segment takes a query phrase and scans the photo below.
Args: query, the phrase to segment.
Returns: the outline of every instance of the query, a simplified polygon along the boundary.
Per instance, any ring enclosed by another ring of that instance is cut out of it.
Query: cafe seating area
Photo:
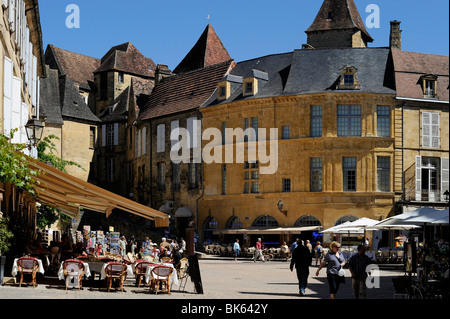
[[[147,255],[145,259],[138,259],[138,256],[129,254],[124,257],[109,253],[104,256],[84,255],[62,261],[55,275],[45,271],[41,259],[34,257],[26,256],[15,259],[11,273],[14,278],[14,282],[20,287],[37,287],[38,283],[46,284],[51,289],[80,290],[84,287],[91,289],[97,289],[108,293],[114,291],[123,292],[127,289],[136,289],[135,292],[144,292],[158,294],[165,293],[170,295],[173,290],[181,291],[181,284],[184,280],[184,290],[188,275],[188,258],[183,258],[175,265],[173,260],[168,257],[160,258]]]

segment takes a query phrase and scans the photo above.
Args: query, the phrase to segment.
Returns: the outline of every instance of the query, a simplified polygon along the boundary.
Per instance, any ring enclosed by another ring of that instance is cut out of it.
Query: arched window
[[[347,215],[342,217],[337,220],[334,226],[336,226],[344,223],[349,221],[351,222],[357,220],[358,218],[354,216],[350,215]]]
[[[243,228],[242,225],[242,223],[239,217],[235,216],[233,216],[227,221],[226,228],[229,229],[239,229]]]
[[[315,217],[311,215],[305,215],[298,219],[296,223],[295,222],[295,227],[299,227],[316,226],[322,226],[321,222]]]
[[[216,230],[218,228],[218,224],[215,218],[214,217],[210,217],[206,219],[204,225],[204,230]]]
[[[207,240],[213,238],[213,231],[218,229],[218,224],[215,218],[213,217],[208,217],[205,221],[203,225],[204,235],[204,239]]]
[[[252,226],[257,227],[278,227],[279,225],[275,218],[269,215],[263,215],[259,217],[253,222]]]

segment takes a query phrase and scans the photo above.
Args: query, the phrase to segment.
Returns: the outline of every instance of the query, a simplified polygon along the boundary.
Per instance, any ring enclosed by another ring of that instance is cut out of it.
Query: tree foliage
[[[27,192],[32,195],[36,195],[35,185],[37,176],[40,174],[39,170],[31,169],[28,164],[26,156],[21,152],[26,148],[26,144],[14,144],[10,143],[9,139],[12,139],[17,129],[11,131],[9,138],[1,133],[0,136],[0,181],[4,183],[9,183],[22,190]]]

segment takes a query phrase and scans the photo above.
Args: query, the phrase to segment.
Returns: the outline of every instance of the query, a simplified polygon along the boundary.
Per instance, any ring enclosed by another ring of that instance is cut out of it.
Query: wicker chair
[[[162,266],[157,266],[152,269],[151,274],[152,276],[152,280],[150,289],[155,291],[156,295],[160,290],[160,283],[162,287],[161,291],[166,292],[170,295],[170,281],[173,270],[173,268],[172,267]]]
[[[108,292],[109,292],[112,285],[112,282],[115,280],[119,282],[119,288],[123,293],[123,283],[126,278],[127,272],[127,265],[122,263],[116,262],[111,262],[106,265],[105,271],[107,280],[107,284]]]
[[[136,283],[139,289],[143,276],[144,278],[148,267],[151,263],[151,262],[146,261],[142,261],[137,263],[136,262],[135,267]]]
[[[33,288],[37,286],[36,278],[36,275],[39,269],[39,264],[37,259],[32,257],[21,257],[17,262],[18,269],[21,277],[19,286],[20,288],[23,281],[24,275],[31,275],[31,283],[33,284]]]
[[[68,259],[63,262],[63,269],[66,280],[65,279],[66,291],[69,286],[72,287],[78,288],[80,290],[82,287],[82,278],[84,274],[85,270],[84,264],[79,260],[75,259]]]
[[[147,255],[143,257],[143,259],[149,262],[153,262],[155,261],[155,257],[152,255]]]
[[[169,257],[163,257],[160,259],[161,263],[170,263],[172,259]]]
[[[184,289],[185,286],[187,281],[187,277],[189,276],[188,267],[188,258],[184,257],[178,263],[176,267],[177,274],[180,281],[180,291],[181,289],[183,279],[185,282],[183,289]]]

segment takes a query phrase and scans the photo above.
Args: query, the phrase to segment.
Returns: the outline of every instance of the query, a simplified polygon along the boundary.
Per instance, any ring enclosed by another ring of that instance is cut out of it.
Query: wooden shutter
[[[165,124],[161,124],[157,126],[157,152],[164,152],[165,150]]]
[[[107,127],[104,123],[104,125],[102,125],[102,147],[105,147],[106,145],[106,135]]]
[[[12,60],[7,57],[4,57],[4,77],[3,89],[4,93],[3,100],[3,130],[4,134],[8,136],[11,129],[11,122],[12,100],[12,93],[13,71],[13,65]]]
[[[427,147],[427,148],[431,147],[431,114],[428,112],[423,112],[422,115],[422,147]]]
[[[9,0],[2,0],[2,4],[3,8],[7,8],[9,5]]]
[[[421,163],[422,159],[421,156],[416,156],[416,160],[415,179],[416,181],[415,186],[416,194],[415,199],[416,201],[420,201],[421,199],[421,189],[422,191],[421,176],[422,172],[421,167]]]
[[[13,76],[12,93],[12,97],[11,120],[11,129],[19,129],[14,134],[14,136],[11,142],[14,144],[18,144],[21,142],[20,133],[20,128],[22,120],[21,115],[22,108],[21,91],[21,85],[22,83],[20,78]]]
[[[146,127],[145,125],[142,129],[142,155],[145,155],[146,153],[146,149],[147,143],[146,138],[147,136]]]
[[[142,139],[141,141],[142,130],[140,130],[142,129],[138,130],[137,137],[137,157],[139,158],[141,155],[141,145]]]
[[[37,60],[36,56],[33,56],[32,59],[32,101],[32,105],[36,107],[37,103]]]
[[[20,130],[21,131],[17,133],[19,134],[20,132],[21,143],[28,143],[28,139],[27,137],[25,125],[26,125],[29,119],[29,105],[23,102],[22,103],[22,111],[21,115],[22,119]]]
[[[114,145],[118,145],[119,143],[119,130],[118,123],[114,123]]]
[[[442,202],[444,198],[443,194],[446,190],[449,191],[450,191],[449,186],[449,158],[441,158],[441,200]]]
[[[8,18],[10,26],[10,31],[13,32],[14,32],[15,28],[15,0],[10,0],[9,5],[9,14]]]
[[[440,146],[440,114],[438,113],[431,113],[431,147],[434,148],[439,148]]]

